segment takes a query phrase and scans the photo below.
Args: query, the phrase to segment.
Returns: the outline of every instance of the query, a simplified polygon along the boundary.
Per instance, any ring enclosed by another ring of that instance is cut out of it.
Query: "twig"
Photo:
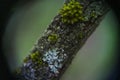
[[[42,37],[39,39],[38,40],[30,54],[25,59],[22,66],[16,70],[15,74],[15,78],[18,80],[60,80],[61,77],[66,70],[69,66],[71,62],[75,55],[78,51],[83,45],[89,37],[94,31],[109,10],[110,9],[104,0],[80,0],[76,1],[72,0],[66,0],[64,6],[59,13],[55,17],[44,33]],[[76,11],[73,15],[73,13],[76,9]],[[80,12],[80,8],[81,10],[83,12]],[[74,5],[74,4],[78,4],[79,5]],[[78,13],[78,17],[76,17],[77,15]],[[70,12],[71,10],[71,13],[67,13]]]

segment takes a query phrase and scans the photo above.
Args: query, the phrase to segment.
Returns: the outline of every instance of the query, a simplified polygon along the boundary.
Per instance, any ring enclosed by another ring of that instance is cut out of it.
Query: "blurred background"
[[[9,64],[9,67],[11,71],[13,71],[22,64],[23,59],[28,55],[30,50],[31,50],[35,43],[38,39],[40,37],[51,22],[51,21],[54,17],[59,11],[59,10],[62,6],[64,2],[65,1],[59,0],[50,0],[52,1],[46,0],[35,0],[37,1],[26,3],[27,4],[18,3],[15,8],[11,9],[14,12],[10,19],[8,24],[4,35],[3,42],[4,46],[3,46],[6,57]],[[108,77],[115,67],[115,66],[117,59],[116,49],[117,41],[117,31],[118,23],[115,15],[113,11],[112,10],[108,12],[103,20],[95,31],[89,38],[85,44],[79,51],[74,59],[72,63],[66,71],[64,75],[62,76],[61,80],[106,80],[107,76]]]

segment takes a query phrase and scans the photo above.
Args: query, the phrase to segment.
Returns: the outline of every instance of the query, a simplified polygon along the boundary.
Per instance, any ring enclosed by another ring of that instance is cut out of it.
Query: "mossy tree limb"
[[[67,68],[70,64],[75,55],[82,46],[100,23],[102,19],[103,19],[105,15],[109,10],[109,8],[105,1],[101,0],[67,0],[64,5],[63,8],[61,8],[59,13],[55,17],[44,33],[42,37],[40,37],[35,45],[33,50],[31,52],[25,59],[22,66],[16,71],[15,76],[17,80],[60,80],[60,78],[63,74]]]

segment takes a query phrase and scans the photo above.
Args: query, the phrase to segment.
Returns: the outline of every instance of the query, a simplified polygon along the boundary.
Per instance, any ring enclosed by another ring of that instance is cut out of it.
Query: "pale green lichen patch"
[[[63,5],[63,7],[60,11],[61,19],[63,23],[72,24],[73,24],[80,21],[84,21],[85,19],[83,15],[83,6],[78,2],[74,0],[72,0],[68,3]]]
[[[93,2],[84,10],[84,14],[86,21],[92,20],[90,21],[92,22],[96,19],[97,19],[98,16],[102,15],[103,11],[103,9],[101,7],[103,6],[102,1],[96,1],[98,2]]]

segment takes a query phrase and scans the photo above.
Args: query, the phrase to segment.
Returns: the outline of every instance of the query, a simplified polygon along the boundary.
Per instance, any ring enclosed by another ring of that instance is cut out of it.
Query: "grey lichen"
[[[103,5],[104,6],[101,0],[95,2],[91,2],[91,3],[85,11],[84,14],[86,22],[87,21],[89,21],[89,19],[95,19],[99,16],[102,15],[102,10],[104,10],[100,7]]]
[[[60,73],[59,72],[59,70],[62,66],[62,62],[66,57],[68,55],[64,54],[61,55],[59,51],[56,51],[59,49],[57,48],[54,49],[52,49],[46,52],[43,56],[43,61],[47,62],[50,69],[50,70],[56,74]]]

